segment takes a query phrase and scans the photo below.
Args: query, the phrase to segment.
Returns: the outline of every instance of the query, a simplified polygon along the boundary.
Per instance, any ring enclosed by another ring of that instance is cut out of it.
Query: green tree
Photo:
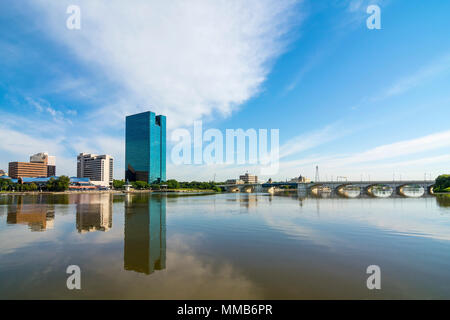
[[[64,191],[68,190],[70,182],[70,178],[66,176],[61,176],[57,179],[53,178],[53,177],[47,182],[46,187],[48,191]]]
[[[113,185],[114,189],[122,189],[124,187],[125,183],[125,181],[119,180],[113,180]]]
[[[148,183],[144,181],[136,181],[131,183],[133,187],[134,188],[138,190],[149,189],[149,187],[150,187]]]
[[[58,183],[58,191],[65,191],[69,189],[70,182],[70,178],[66,176],[61,176],[57,179]]]
[[[167,185],[168,189],[178,189],[180,188],[180,184],[177,180],[171,179],[167,181]]]
[[[0,191],[6,190],[10,190],[9,189],[12,184],[8,179],[0,179]]]
[[[435,186],[434,187],[434,191],[437,192],[446,192],[446,188],[450,188],[450,175],[448,174],[443,174],[445,175],[440,175],[436,180]]]
[[[49,179],[46,184],[46,189],[49,191],[53,191],[55,187],[56,181],[56,179],[52,177],[52,178]]]
[[[152,190],[160,190],[161,188],[159,184],[152,184],[151,187]]]

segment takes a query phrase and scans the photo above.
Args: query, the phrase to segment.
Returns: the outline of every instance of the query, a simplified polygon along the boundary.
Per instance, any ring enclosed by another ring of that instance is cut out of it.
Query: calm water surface
[[[0,299],[72,299],[129,298],[152,299],[303,299],[450,298],[450,198],[438,197],[373,199],[369,198],[300,198],[296,196],[272,196],[261,194],[229,194],[185,196],[86,194],[55,196],[0,196]],[[374,264],[381,267],[382,289],[370,291],[366,286],[366,267]],[[77,264],[81,269],[81,290],[68,290],[66,286],[66,267]]]

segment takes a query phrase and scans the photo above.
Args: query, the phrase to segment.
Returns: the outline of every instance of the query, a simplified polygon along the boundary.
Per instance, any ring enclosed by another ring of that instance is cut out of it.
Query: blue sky
[[[163,1],[67,1],[40,0],[0,5],[0,168],[6,169],[9,161],[27,161],[30,154],[47,151],[57,156],[57,174],[75,175],[76,171],[76,156],[79,152],[108,153],[115,157],[116,178],[123,178],[124,156],[124,115],[147,110],[168,115],[169,134],[176,128],[192,129],[193,120],[202,120],[205,129],[280,129],[280,171],[272,178],[285,179],[301,174],[314,177],[315,166],[319,165],[322,179],[341,176],[357,179],[392,179],[395,173],[397,178],[424,179],[424,172],[433,177],[450,169],[450,20],[450,3],[438,0],[344,1],[281,0],[227,1],[175,1],[169,6]],[[168,177],[183,180],[203,180],[232,178],[246,170],[258,173],[257,167],[230,165],[175,165],[170,162],[172,142],[168,141]],[[66,9],[71,3],[81,7],[81,30],[66,29]],[[381,30],[368,30],[366,7],[376,3],[381,9]]]

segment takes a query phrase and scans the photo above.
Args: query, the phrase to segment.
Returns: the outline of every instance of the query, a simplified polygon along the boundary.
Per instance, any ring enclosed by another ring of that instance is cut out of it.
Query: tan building
[[[47,167],[47,177],[56,176],[56,157],[54,156],[49,156],[48,153],[44,152],[42,153],[38,153],[31,156],[30,157],[30,162],[33,163],[44,163]]]
[[[310,179],[300,175],[298,178],[294,178],[289,181],[292,183],[310,183],[311,181]]]
[[[238,178],[241,180],[246,184],[254,184],[258,183],[258,177],[255,175],[250,174],[246,173],[245,175],[242,175]]]
[[[239,179],[229,179],[224,183],[227,184],[233,185],[238,184],[244,184],[244,181],[243,181]]]
[[[44,163],[17,162],[10,162],[8,172],[10,177],[14,179],[18,179],[20,177],[47,177],[47,165]]]

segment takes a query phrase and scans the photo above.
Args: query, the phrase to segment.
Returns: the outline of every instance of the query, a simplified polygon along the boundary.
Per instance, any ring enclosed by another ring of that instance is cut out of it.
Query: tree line
[[[8,179],[0,179],[0,191],[16,191],[20,192],[31,191],[36,191],[40,190],[45,191],[64,191],[69,190],[70,178],[66,176],[61,176],[56,179],[51,177],[48,182],[44,185],[40,187],[34,183],[24,184],[19,182],[15,183]]]
[[[168,187],[166,188],[172,190],[179,189],[207,190],[212,190],[217,192],[221,192],[221,188],[217,186],[224,183],[216,182],[200,182],[196,181],[188,182],[179,182],[174,179],[170,179],[165,182],[159,183],[154,183],[150,184],[144,181],[129,182],[134,189],[141,190],[161,190],[163,185]],[[114,180],[113,185],[114,189],[121,189],[125,186],[125,181],[121,180]]]

